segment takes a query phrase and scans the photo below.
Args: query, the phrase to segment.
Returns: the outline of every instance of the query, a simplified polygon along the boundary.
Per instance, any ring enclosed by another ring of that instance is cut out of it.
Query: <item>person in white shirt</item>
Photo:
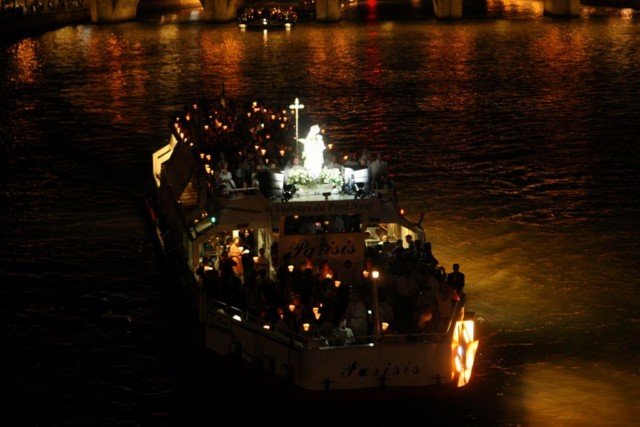
[[[217,187],[222,189],[225,194],[229,193],[231,190],[236,188],[235,182],[234,182],[232,174],[229,172],[227,163],[223,161],[222,168],[218,175],[217,183]]]
[[[352,344],[354,341],[354,334],[351,328],[347,327],[347,320],[344,318],[342,318],[339,323],[338,327],[334,328],[332,336],[332,343],[335,345],[341,345]]]

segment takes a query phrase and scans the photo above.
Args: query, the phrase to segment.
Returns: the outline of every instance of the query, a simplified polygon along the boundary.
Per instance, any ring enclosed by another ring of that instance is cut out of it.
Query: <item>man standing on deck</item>
[[[458,295],[462,294],[465,283],[465,275],[459,271],[459,264],[455,263],[453,265],[453,271],[447,275],[447,279],[446,280],[449,285]]]

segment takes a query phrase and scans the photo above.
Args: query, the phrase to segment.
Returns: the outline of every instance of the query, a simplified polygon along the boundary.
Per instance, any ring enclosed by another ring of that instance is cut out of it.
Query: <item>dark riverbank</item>
[[[0,37],[3,41],[15,39],[37,34],[75,24],[87,24],[91,23],[91,13],[89,8],[78,8],[70,10],[58,10],[35,15],[15,16],[0,16]],[[149,0],[138,5],[138,16],[151,13],[160,13],[164,11],[177,10],[193,8],[197,8],[201,6],[199,0]]]
[[[587,6],[609,7],[620,8],[632,8],[640,11],[640,0],[581,0],[581,4]]]
[[[4,17],[0,18],[0,37],[4,40],[19,38],[29,35],[33,35],[59,28],[69,25],[90,22],[90,13],[88,9],[76,9],[72,10],[57,11],[30,16],[10,17]]]

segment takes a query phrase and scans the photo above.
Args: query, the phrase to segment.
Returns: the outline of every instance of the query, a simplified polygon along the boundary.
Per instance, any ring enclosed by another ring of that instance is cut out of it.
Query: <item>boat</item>
[[[408,218],[398,203],[395,185],[386,176],[389,170],[336,161],[337,144],[327,141],[327,130],[314,123],[302,138],[298,135],[299,113],[304,107],[297,98],[290,108],[276,109],[256,101],[239,104],[223,98],[211,101],[203,98],[175,113],[169,123],[168,143],[152,154],[154,190],[146,202],[164,258],[179,271],[179,286],[189,288],[204,346],[216,359],[294,397],[316,400],[371,399],[460,393],[470,381],[479,342],[474,313],[466,309],[465,292],[449,292],[436,259],[410,257],[403,242],[427,242],[421,218]],[[253,162],[253,173],[245,169],[249,162]]]
[[[243,10],[238,19],[240,28],[252,30],[270,30],[289,29],[293,27],[298,19],[298,15],[293,7],[281,7],[277,5],[267,5],[260,7],[248,7]]]

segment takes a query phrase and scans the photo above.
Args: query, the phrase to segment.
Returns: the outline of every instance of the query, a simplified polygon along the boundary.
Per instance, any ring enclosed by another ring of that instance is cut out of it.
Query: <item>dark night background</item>
[[[346,421],[363,425],[432,423],[436,415],[450,425],[632,425],[640,415],[638,278],[640,201],[638,190],[640,115],[640,21],[637,11],[583,7],[580,18],[556,19],[541,16],[541,2],[488,3],[489,14],[454,22],[440,22],[425,14],[417,18],[386,20],[382,14],[326,25],[306,21],[289,32],[243,33],[233,24],[217,26],[189,20],[189,14],[175,14],[115,25],[77,25],[0,44],[0,322],[3,340],[0,397],[4,407],[2,422],[11,425],[234,425],[262,419],[263,425],[316,425]],[[344,150],[380,149],[390,157],[400,198],[408,212],[425,212],[425,228],[437,257],[446,267],[457,261],[467,276],[468,307],[481,319],[480,352],[470,388],[460,397],[321,405],[297,404],[233,375],[217,365],[193,343],[178,294],[160,271],[145,220],[142,200],[151,182],[151,153],[166,143],[171,112],[200,96],[217,97],[224,82],[228,97],[285,106],[299,96],[308,119],[325,123],[331,141]]]

